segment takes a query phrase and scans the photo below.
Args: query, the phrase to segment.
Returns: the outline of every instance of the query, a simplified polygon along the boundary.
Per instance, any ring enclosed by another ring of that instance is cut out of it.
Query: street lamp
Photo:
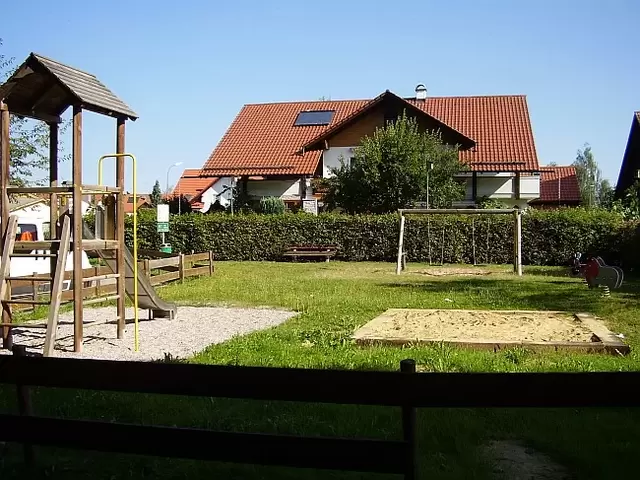
[[[168,167],[167,172],[166,182],[166,186],[167,196],[169,193],[169,174],[172,168],[183,164],[183,162],[177,162]],[[178,199],[179,212],[180,214],[180,199]]]
[[[434,163],[428,160],[425,164],[426,170],[426,208],[428,209],[430,208],[429,203],[429,176],[430,172],[434,167]]]

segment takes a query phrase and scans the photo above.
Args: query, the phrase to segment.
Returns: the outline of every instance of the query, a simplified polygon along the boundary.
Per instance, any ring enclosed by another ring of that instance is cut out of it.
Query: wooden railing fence
[[[167,254],[160,252],[142,250],[140,254],[145,257],[153,256],[158,258],[148,258],[138,262],[139,271],[148,277],[152,285],[157,286],[171,281],[180,280],[195,276],[213,275],[214,271],[213,252],[208,252],[192,254]],[[85,305],[109,301],[116,292],[115,276],[107,266],[96,266],[83,270],[83,277],[85,284],[82,293]],[[48,291],[38,291],[38,286],[49,284],[48,273],[24,277],[24,280],[12,280],[12,287],[33,287],[28,297],[36,301],[48,296]],[[68,301],[73,300],[73,290],[67,290],[62,293],[62,301]],[[29,305],[15,305],[12,310],[33,310],[37,306]],[[66,271],[64,277],[65,281],[73,279],[73,271]]]
[[[564,373],[417,373],[414,360],[403,360],[400,372],[354,371],[226,366],[169,363],[121,362],[47,357],[28,357],[20,347],[14,347],[14,355],[0,356],[0,384],[14,385],[17,389],[19,414],[0,413],[0,441],[23,443],[26,462],[35,462],[33,445],[238,463],[399,474],[410,480],[417,478],[416,409],[422,407],[469,408],[546,407],[639,407],[640,398],[632,393],[632,386],[640,382],[640,372]],[[403,439],[382,440],[225,432],[189,428],[141,425],[73,419],[49,418],[35,415],[30,396],[30,386],[174,395],[339,404],[373,405],[401,407]]]

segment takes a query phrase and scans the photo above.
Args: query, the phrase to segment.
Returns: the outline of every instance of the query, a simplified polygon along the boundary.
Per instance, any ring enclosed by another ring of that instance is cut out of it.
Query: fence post
[[[39,301],[38,300],[38,292],[39,282],[38,282],[34,280],[32,283],[32,300],[35,302]],[[38,306],[34,303],[32,306],[32,311],[35,312],[37,307]],[[35,277],[39,274],[37,272],[33,272],[32,276]]]
[[[143,267],[144,273],[150,280],[151,277],[150,264],[150,260],[148,259],[144,259],[143,263]]]
[[[213,258],[213,251],[210,250],[208,253],[209,255],[209,276],[212,276],[214,271]]]
[[[19,414],[22,416],[30,416],[33,414],[30,390],[28,386],[18,383],[16,385],[17,398]],[[28,443],[24,443],[23,448],[24,460],[27,465],[30,466],[34,463],[34,454],[33,445]],[[12,349],[14,355],[18,357],[26,357],[27,355],[25,346],[21,345],[15,345]]]
[[[185,256],[182,252],[179,255],[179,281],[182,283],[184,281],[185,275]]]
[[[405,480],[415,480],[418,478],[417,473],[417,453],[416,430],[416,408],[412,403],[407,403],[402,406],[402,416],[403,438],[406,443],[406,455],[405,472],[404,476]],[[400,361],[400,372],[407,374],[416,374],[416,364],[414,360],[410,359]]]
[[[94,295],[97,297],[101,296],[100,295],[100,280],[96,280],[95,282],[94,280]],[[99,275],[100,271],[100,267],[94,265],[93,270],[94,268],[93,276],[96,277]]]

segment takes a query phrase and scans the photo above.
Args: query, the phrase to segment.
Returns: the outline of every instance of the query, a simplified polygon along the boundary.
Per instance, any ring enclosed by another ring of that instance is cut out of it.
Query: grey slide
[[[174,319],[177,313],[177,304],[167,302],[160,298],[147,277],[143,274],[139,274],[137,279],[138,285],[138,302],[139,308],[147,309],[151,311],[154,318],[167,318]],[[125,287],[127,295],[133,300],[134,288],[134,259],[129,249],[124,247],[125,273]],[[115,260],[104,255],[105,251],[95,251],[100,257],[114,273],[117,271]],[[94,236],[86,224],[83,227],[83,238],[94,238]]]

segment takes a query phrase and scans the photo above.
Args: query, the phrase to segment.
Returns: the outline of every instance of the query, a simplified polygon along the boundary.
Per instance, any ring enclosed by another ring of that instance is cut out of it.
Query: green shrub
[[[260,211],[265,214],[283,214],[285,211],[285,203],[280,197],[262,197],[260,201]]]
[[[358,215],[322,214],[318,215],[286,214],[263,215],[257,214],[228,215],[224,214],[171,216],[168,239],[175,251],[190,252],[213,251],[218,260],[279,260],[284,247],[293,244],[334,244],[339,247],[337,259],[349,261],[392,261],[396,260],[399,229],[398,215]],[[635,251],[640,244],[640,222],[626,221],[619,215],[599,210],[564,209],[552,211],[530,210],[523,215],[523,263],[533,265],[565,265],[574,252],[599,254],[609,263],[621,264],[623,268],[640,267],[640,257]],[[509,216],[483,215],[472,216],[458,215],[406,217],[405,244],[409,262],[441,261],[448,263],[473,263],[474,257],[477,263],[507,264],[512,262],[513,240],[513,218]],[[141,211],[138,220],[138,248],[159,249],[161,236],[156,232],[155,211]],[[132,244],[131,217],[127,217],[126,242]]]

